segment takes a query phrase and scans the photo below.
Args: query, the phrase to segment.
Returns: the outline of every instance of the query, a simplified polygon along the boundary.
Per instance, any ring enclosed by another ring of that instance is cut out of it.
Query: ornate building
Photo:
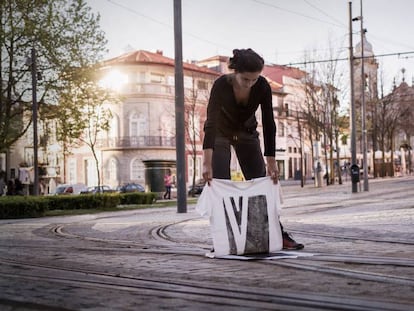
[[[166,165],[175,172],[175,161],[176,157],[175,142],[175,112],[174,59],[163,56],[161,50],[154,53],[141,50],[137,50],[103,62],[104,80],[108,87],[116,88],[121,94],[123,99],[121,104],[106,104],[112,114],[111,124],[109,132],[101,133],[98,143],[99,164],[101,171],[101,183],[114,187],[131,182],[149,186],[146,176],[146,170],[158,165]],[[184,63],[185,112],[186,144],[186,161],[187,173],[186,180],[191,180],[194,172],[196,179],[201,178],[202,139],[201,135],[209,91],[218,74],[218,72],[189,63]],[[71,155],[66,159],[67,175],[66,183],[82,182],[91,186],[98,184],[94,160],[89,150],[84,147],[73,150]]]

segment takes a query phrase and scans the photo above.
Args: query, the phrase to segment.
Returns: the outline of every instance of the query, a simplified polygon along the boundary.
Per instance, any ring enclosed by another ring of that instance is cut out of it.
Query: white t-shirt
[[[196,209],[201,215],[210,217],[210,227],[214,245],[215,255],[219,256],[232,254],[237,255],[259,253],[267,253],[282,250],[282,238],[277,209],[281,207],[280,192],[280,186],[274,184],[270,177],[263,177],[251,180],[239,182],[221,179],[214,179],[210,182],[210,186],[206,185],[203,190],[196,205]]]

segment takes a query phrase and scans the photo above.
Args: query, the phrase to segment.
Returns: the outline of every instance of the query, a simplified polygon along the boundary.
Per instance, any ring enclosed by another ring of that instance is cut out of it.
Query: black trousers
[[[257,132],[251,133],[241,132],[231,138],[220,136],[216,137],[213,153],[212,162],[213,178],[224,179],[230,179],[231,177],[230,167],[231,155],[231,146],[233,146],[240,166],[244,176],[248,180],[266,176],[266,169]]]
[[[213,178],[222,179],[230,179],[231,177],[230,167],[231,157],[231,146],[233,146],[241,169],[246,180],[263,177],[266,176],[266,167],[261,149],[258,132],[251,133],[241,132],[231,138],[220,136],[216,136],[212,159]],[[284,231],[281,223],[279,221],[282,232]]]
[[[171,199],[171,186],[165,186],[166,190],[163,197],[165,198],[163,199],[169,198],[167,199]]]

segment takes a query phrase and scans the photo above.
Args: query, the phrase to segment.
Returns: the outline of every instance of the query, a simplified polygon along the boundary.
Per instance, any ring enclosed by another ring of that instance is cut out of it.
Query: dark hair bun
[[[261,72],[263,68],[264,64],[264,59],[254,51],[250,49],[233,49],[233,57],[230,58],[228,68],[236,71],[237,72]]]

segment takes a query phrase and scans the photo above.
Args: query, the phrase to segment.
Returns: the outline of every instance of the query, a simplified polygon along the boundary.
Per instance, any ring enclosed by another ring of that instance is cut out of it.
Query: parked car
[[[87,190],[87,186],[84,184],[78,183],[80,184],[62,184],[57,186],[54,193],[56,195],[62,195],[75,194],[79,194],[83,191],[85,191]]]
[[[95,186],[89,187],[84,191],[81,192],[81,194],[88,194],[105,193],[111,193],[117,191],[106,185],[102,185],[100,186]]]
[[[191,185],[188,189],[188,194],[191,195],[197,195],[201,194],[202,191],[205,185],[205,181],[201,179],[198,181],[193,185]]]
[[[117,190],[118,191],[122,193],[135,192],[145,192],[145,188],[142,185],[134,183],[129,183],[118,187]]]

